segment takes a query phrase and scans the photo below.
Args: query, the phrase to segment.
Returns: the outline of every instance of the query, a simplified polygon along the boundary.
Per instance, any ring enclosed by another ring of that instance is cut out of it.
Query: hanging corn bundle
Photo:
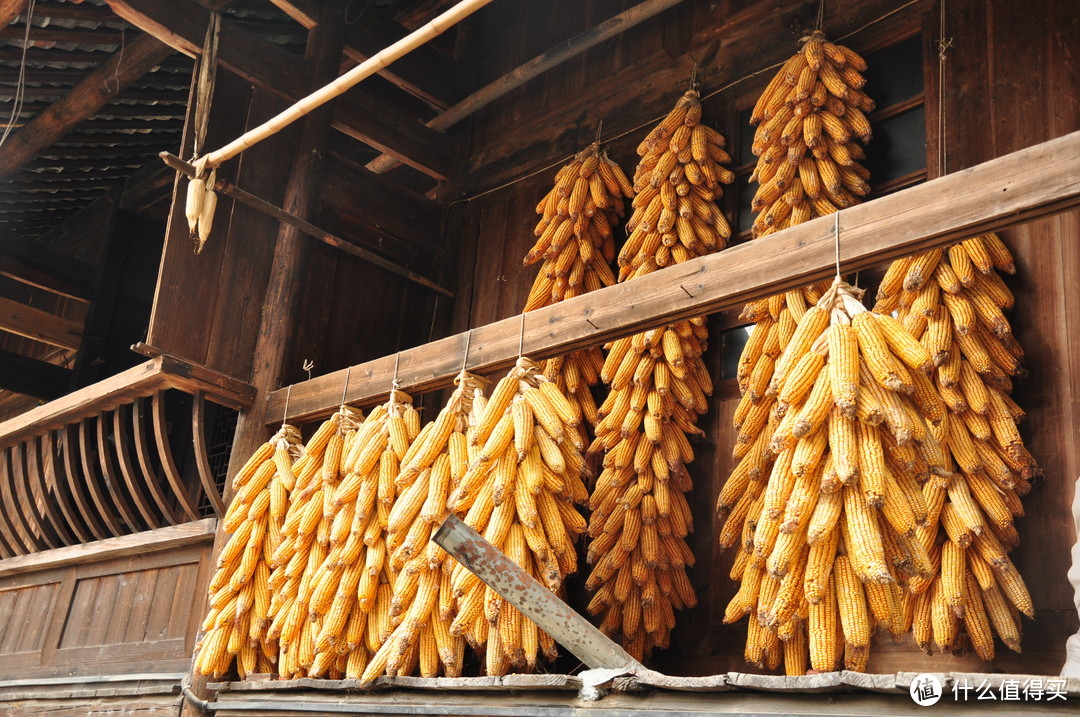
[[[565,577],[578,568],[574,542],[585,529],[585,521],[574,506],[588,498],[582,478],[585,467],[577,415],[569,401],[530,359],[522,357],[493,390],[469,441],[473,454],[467,470],[446,505],[454,513],[466,512],[463,520],[550,590],[561,596]],[[510,669],[535,670],[540,652],[551,661],[557,656],[554,640],[459,563],[452,570],[451,583],[459,610],[450,628],[451,635],[462,636],[484,656],[487,675],[503,675]]]
[[[594,593],[588,612],[601,616],[600,628],[610,636],[619,636],[626,650],[639,660],[655,646],[667,647],[675,610],[696,605],[696,596],[685,569],[695,561],[685,538],[692,528],[691,511],[684,495],[693,487],[685,466],[695,457],[686,435],[701,434],[694,421],[708,409],[706,398],[712,391],[711,377],[701,357],[708,336],[704,317],[697,317],[612,342],[600,376],[612,388],[602,407],[591,452],[604,451],[603,468],[590,499],[589,545],[588,562],[594,566],[586,587]],[[626,228],[630,235],[619,256],[620,282],[724,248],[731,230],[715,202],[722,194],[720,183],[730,183],[734,176],[720,164],[730,162],[721,134],[701,123],[702,108],[696,91],[689,91],[637,148],[641,159],[634,178],[634,212]]]
[[[288,507],[289,493],[295,485],[294,462],[301,452],[300,433],[295,427],[283,424],[277,433],[267,442],[260,446],[233,478],[234,496],[223,520],[223,530],[232,534],[218,557],[217,569],[209,585],[210,609],[202,625],[203,635],[197,650],[195,668],[199,673],[219,677],[228,671],[235,656],[241,680],[250,673],[271,673],[278,654],[277,642],[267,634],[270,621],[269,561],[281,541],[280,531]]]
[[[732,573],[742,584],[726,609],[725,623],[750,615],[745,657],[750,663],[775,669],[783,658],[788,674],[803,674],[807,668],[830,672],[842,655],[846,669],[863,671],[868,661],[870,632],[875,623],[898,636],[908,629],[900,583],[927,580],[934,574],[930,555],[916,536],[917,525],[937,525],[933,499],[924,496],[919,480],[941,495],[948,478],[943,451],[926,419],[940,421],[945,412],[925,373],[933,366],[928,352],[891,317],[868,312],[858,300],[862,293],[837,279],[819,302],[805,312],[776,368],[779,423],[769,440],[769,448],[777,457],[769,474],[753,478],[736,471],[723,489],[741,495],[724,526],[725,533],[736,533],[741,544]]]
[[[623,199],[633,196],[633,188],[621,169],[594,142],[556,174],[554,187],[537,206],[536,211],[542,216],[534,232],[538,239],[523,261],[526,266],[544,260],[523,310],[528,311],[614,284],[610,263],[616,257],[612,228],[623,215]],[[598,383],[603,357],[599,347],[592,347],[541,362],[546,375],[567,396],[582,422],[581,429],[595,425],[598,419],[596,404],[590,389]]]
[[[464,476],[469,464],[469,438],[485,406],[481,379],[463,371],[455,380],[456,388],[437,418],[425,426],[402,459],[400,472],[395,480],[398,496],[388,516],[388,552],[391,571],[397,574],[389,615],[398,625],[373,656],[361,677],[367,682],[384,673],[390,676],[408,675],[417,663],[422,677],[460,677],[465,653],[465,639],[449,632],[456,609],[450,579],[454,561],[447,562],[447,554],[430,539],[447,515],[447,500]]]
[[[772,80],[752,110],[751,123],[757,126],[751,151],[759,158],[751,179],[760,183],[751,207],[759,213],[753,225],[753,237],[763,236],[858,203],[868,192],[868,171],[857,162],[865,156],[856,139],[866,144],[872,134],[865,114],[873,109],[873,103],[862,90],[866,62],[852,50],[826,41],[820,32],[814,32]],[[735,472],[757,478],[766,473],[773,458],[767,444],[776,426],[774,368],[807,307],[815,304],[829,285],[825,282],[747,304],[739,318],[756,324],[742,353],[737,372],[742,397],[734,418],[738,434],[734,456],[740,462]],[[718,510],[732,509],[740,497],[734,488],[740,484],[741,476],[720,498]],[[729,533],[726,545],[734,543]]]
[[[320,590],[318,570],[326,558],[328,550],[340,541],[342,526],[332,522],[327,509],[340,478],[339,473],[343,454],[350,449],[361,420],[360,412],[343,406],[331,418],[321,424],[306,444],[296,472],[296,481],[289,508],[281,528],[281,543],[271,556],[269,585],[272,595],[269,613],[273,619],[269,634],[278,639],[280,647],[278,674],[285,679],[332,672],[340,677],[343,673],[344,655],[334,664],[325,657],[316,663],[315,645],[321,614],[316,605],[323,597],[325,589]]]
[[[933,385],[948,411],[936,431],[947,452],[955,476],[944,495],[938,495],[942,529],[928,524],[919,534],[934,558],[934,581],[921,581],[914,591],[914,631],[917,644],[929,654],[935,642],[940,651],[962,652],[969,643],[984,661],[994,658],[993,630],[1010,649],[1019,651],[1020,629],[1014,609],[1033,618],[1035,612],[1025,584],[1006,553],[1019,543],[1013,517],[1024,515],[1020,497],[1030,490],[1030,481],[1038,469],[1014,425],[1024,414],[1009,396],[1012,376],[1018,373],[1023,353],[1002,310],[1012,308],[1014,297],[996,272],[1015,273],[1012,255],[996,234],[989,234],[964,241],[944,251],[936,250],[894,262],[882,281],[875,312],[892,312],[929,352],[935,366]]]

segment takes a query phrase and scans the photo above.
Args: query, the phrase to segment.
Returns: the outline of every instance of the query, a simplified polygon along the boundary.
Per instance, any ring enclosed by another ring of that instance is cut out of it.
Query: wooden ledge
[[[136,398],[149,396],[159,390],[174,388],[190,393],[201,391],[212,401],[238,410],[250,407],[256,393],[252,386],[202,366],[168,355],[161,355],[144,363],[26,412],[0,424],[0,446],[9,445],[24,437],[38,434],[128,403]]]
[[[108,559],[142,554],[211,541],[214,537],[217,525],[217,518],[207,518],[198,521],[76,545],[0,560],[0,577],[5,577],[71,565],[102,561]]]

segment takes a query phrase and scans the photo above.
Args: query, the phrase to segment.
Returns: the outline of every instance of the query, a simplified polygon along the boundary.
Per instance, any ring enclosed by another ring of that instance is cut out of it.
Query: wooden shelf
[[[710,314],[830,277],[835,272],[834,217],[823,217],[747,243],[525,314],[478,327],[471,331],[471,340],[463,333],[351,367],[346,403],[373,403],[388,395],[397,360],[400,384],[405,390],[423,392],[448,386],[460,370],[465,346],[470,345],[468,369],[483,372],[509,369],[518,355],[519,333],[524,326],[523,353],[535,359],[542,359],[697,315]],[[1080,132],[1075,132],[840,212],[840,262],[845,273],[1035,219],[1080,204]],[[327,415],[339,405],[347,372],[343,369],[291,386],[289,422],[301,423]],[[279,422],[289,390],[284,388],[271,393],[264,414],[267,424]]]

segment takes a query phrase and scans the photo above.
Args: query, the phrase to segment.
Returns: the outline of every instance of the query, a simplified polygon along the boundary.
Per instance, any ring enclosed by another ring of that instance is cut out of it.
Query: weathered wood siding
[[[610,154],[630,175],[635,165],[634,147],[685,89],[696,60],[706,120],[731,138],[737,110],[749,106],[775,70],[761,71],[789,57],[801,32],[812,25],[817,3],[689,0],[532,81],[480,112],[470,125],[451,134],[472,144],[460,177],[465,200],[450,205],[448,234],[458,242],[453,330],[460,331],[520,312],[537,269],[520,265],[533,240],[534,207],[565,160],[591,142],[601,119]],[[994,668],[1019,673],[1056,674],[1064,661],[1064,638],[1078,627],[1066,574],[1074,533],[1069,512],[1074,477],[1080,473],[1080,351],[1075,324],[1080,311],[1080,214],[1070,212],[1005,232],[1005,240],[1017,257],[1018,275],[1006,279],[1016,294],[1016,309],[1009,314],[1015,334],[1028,353],[1027,375],[1017,381],[1014,397],[1029,414],[1021,429],[1030,449],[1045,469],[1045,481],[1024,500],[1028,516],[1020,521],[1021,545],[1014,557],[1032,590],[1039,619],[1024,622],[1024,655],[1014,655],[1000,646]],[[949,173],[1080,128],[1080,79],[1074,53],[1080,45],[1080,20],[1069,0],[1019,4],[1001,0],[949,0],[945,34],[953,39],[946,64],[943,98]],[[673,673],[704,674],[747,669],[741,655],[746,623],[722,626],[723,609],[737,586],[727,576],[731,555],[716,548],[717,521],[711,506],[731,466],[732,416],[738,391],[731,380],[718,382],[710,413],[699,422],[708,435],[693,442],[698,458],[692,466],[696,531],[691,537],[698,564],[691,575],[700,597],[699,607],[679,614],[673,649],[657,655],[656,667]],[[631,0],[555,0],[549,3],[495,3],[481,12],[470,30],[471,57],[478,87],[562,41],[634,4]],[[937,170],[937,3],[839,0],[826,3],[827,33],[861,52],[870,52],[923,30],[924,66],[910,68],[927,76],[928,164],[932,174]],[[908,640],[898,646],[880,638],[871,658],[870,671],[971,669],[980,665],[975,658],[925,657]],[[722,359],[720,335],[714,330],[707,360],[718,378]],[[712,326],[732,325],[729,317],[714,317]],[[761,72],[713,95],[709,93]]]

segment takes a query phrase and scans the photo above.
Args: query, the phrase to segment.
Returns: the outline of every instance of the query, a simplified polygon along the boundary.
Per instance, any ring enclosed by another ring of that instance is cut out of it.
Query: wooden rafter
[[[31,396],[39,399],[52,400],[67,392],[71,381],[71,370],[60,366],[5,350],[0,350],[0,389]]]
[[[741,245],[524,314],[523,352],[534,359],[542,359],[698,315],[714,313],[830,277],[835,273],[834,216],[822,217]],[[1080,205],[1080,131],[1066,135],[840,212],[840,268],[847,273]],[[449,385],[462,367],[462,355],[467,341],[470,346],[468,366],[473,370],[494,371],[508,368],[518,356],[520,317],[515,316],[463,333],[351,367],[346,402],[366,402],[384,397],[396,375],[404,388],[419,393]],[[327,414],[339,405],[347,371],[343,369],[272,393],[264,416],[279,420],[287,392],[290,396],[289,419],[298,422]]]
[[[0,179],[11,176],[43,150],[63,137],[160,62],[172,52],[170,48],[151,36],[141,35],[112,56],[63,96],[16,133],[12,134],[0,150]]]
[[[332,121],[334,128],[362,141],[437,179],[445,179],[449,169],[449,151],[443,134],[424,125],[420,120],[397,109],[389,103],[358,86],[337,101]],[[292,102],[306,96],[310,89],[306,81],[312,70],[310,61],[263,40],[225,19],[221,24],[218,59],[221,65],[242,77]],[[185,54],[196,57],[201,51],[208,19],[208,13],[192,0],[108,0],[116,14]]]
[[[22,12],[27,4],[27,0],[0,0],[0,29],[5,28]]]
[[[0,329],[28,338],[61,348],[78,350],[82,334],[81,325],[77,322],[66,319],[6,298],[0,298]]]
[[[424,45],[378,73],[397,86],[437,107],[446,108],[461,98],[457,88],[458,69],[456,60],[435,47]],[[353,60],[362,61],[408,33],[407,29],[389,17],[378,7],[368,4],[346,19],[345,54]],[[309,29],[316,25],[317,0],[270,0],[273,4],[303,26]]]

